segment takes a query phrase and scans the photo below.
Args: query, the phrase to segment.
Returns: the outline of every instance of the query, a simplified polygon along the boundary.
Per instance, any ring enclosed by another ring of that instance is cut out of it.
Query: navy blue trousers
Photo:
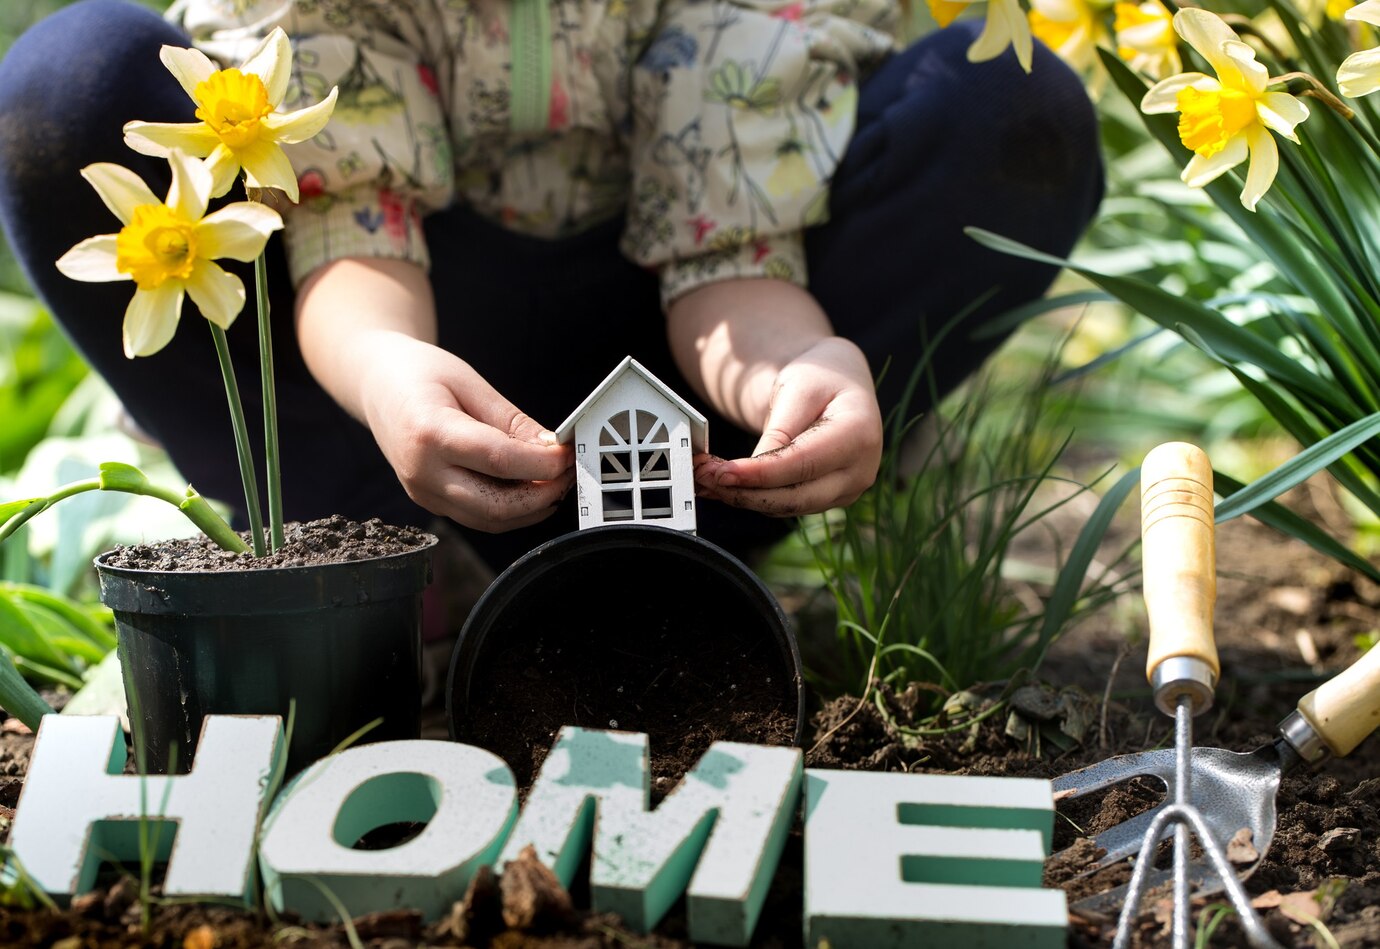
[[[962,234],[963,226],[977,225],[1059,255],[1068,252],[1091,220],[1104,189],[1096,120],[1079,79],[1047,49],[1037,47],[1032,74],[1023,74],[1010,52],[987,64],[966,62],[974,30],[960,25],[938,32],[891,58],[862,83],[858,129],[833,182],[830,222],[807,233],[810,286],[840,333],[861,345],[875,372],[890,364],[878,391],[884,413],[894,408],[929,338],[977,299],[987,298],[946,336],[931,365],[939,393],[955,387],[1001,340],[971,338],[972,327],[1046,291],[1054,269],[988,251]],[[0,222],[33,286],[86,359],[112,385],[137,423],[166,446],[178,468],[206,495],[243,505],[225,399],[209,332],[189,301],[176,340],[156,356],[126,361],[121,350],[121,323],[130,285],[77,283],[58,274],[53,262],[83,237],[115,231],[118,223],[78,174],[89,162],[112,161],[136,170],[160,196],[168,178],[167,163],[135,154],[121,143],[127,120],[191,121],[193,105],[157,59],[160,44],[189,45],[183,34],[143,8],[115,0],[85,0],[47,17],[21,36],[0,64]],[[465,359],[521,409],[547,426],[557,425],[625,354],[633,354],[673,388],[691,396],[666,346],[655,277],[618,253],[616,222],[568,240],[550,241],[513,234],[457,206],[426,218],[442,345]],[[308,375],[292,332],[293,295],[276,241],[270,259],[286,515],[297,520],[333,514],[425,525],[430,516],[409,501],[367,430],[339,409]],[[785,523],[706,503],[700,509],[701,534],[734,551],[749,549],[781,535]],[[470,534],[477,548],[496,569],[577,523],[572,506],[537,526],[501,535]],[[250,423],[261,416],[252,305],[229,335]],[[756,438],[710,415],[710,449],[725,458],[748,454]],[[907,413],[927,408],[924,392]]]

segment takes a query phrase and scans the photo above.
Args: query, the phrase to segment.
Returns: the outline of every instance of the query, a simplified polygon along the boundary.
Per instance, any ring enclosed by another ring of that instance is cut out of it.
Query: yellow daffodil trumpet
[[[56,262],[60,272],[73,279],[90,282],[133,280],[137,288],[125,314],[123,333],[125,355],[131,358],[155,354],[173,339],[185,296],[190,296],[205,318],[223,329],[229,327],[246,303],[246,292],[241,280],[213,262],[219,258],[250,262],[260,254],[272,232],[282,228],[282,219],[271,208],[252,202],[237,202],[206,215],[213,184],[210,172],[200,163],[176,149],[168,155],[173,180],[166,198],[160,201],[137,175],[122,166],[108,163],[88,165],[81,173],[123,225],[119,233],[95,236],[79,243]]]
[[[1268,90],[1271,83],[1266,68],[1255,60],[1255,54],[1220,17],[1201,9],[1187,8],[1177,12],[1172,20],[1176,32],[1214,68],[1216,77],[1196,72],[1182,73],[1160,81],[1149,90],[1140,103],[1145,114],[1179,113],[1178,131],[1181,142],[1194,153],[1180,177],[1190,187],[1202,187],[1249,158],[1249,167],[1240,199],[1244,207],[1252,211],[1277,177],[1279,158],[1272,131],[1297,144],[1296,126],[1308,117],[1309,110],[1299,98],[1286,92]]]
[[[227,193],[241,169],[248,188],[277,188],[295,202],[300,196],[295,172],[281,145],[309,140],[323,128],[333,111],[338,91],[334,87],[322,102],[291,112],[278,111],[287,93],[292,67],[292,51],[286,35],[279,27],[269,34],[239,67],[220,69],[200,50],[163,46],[159,57],[196,105],[196,123],[128,122],[124,128],[126,145],[143,154],[165,157],[173,148],[206,160],[213,182],[213,197]]]
[[[1145,0],[1141,3],[1119,2],[1115,5],[1114,29],[1118,55],[1134,70],[1159,80],[1180,72],[1182,64],[1171,13],[1159,0]]]

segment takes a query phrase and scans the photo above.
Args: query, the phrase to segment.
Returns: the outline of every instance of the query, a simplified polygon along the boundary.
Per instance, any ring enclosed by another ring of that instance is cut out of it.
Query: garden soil
[[[815,710],[806,743],[808,766],[897,771],[1050,777],[1112,755],[1170,745],[1173,723],[1153,709],[1144,678],[1143,612],[1129,595],[1120,604],[1085,621],[1057,643],[1035,683],[1010,696],[1014,707],[941,737],[910,737],[903,731],[928,698],[924,690],[884,691],[865,703],[845,697]],[[1215,708],[1196,722],[1196,744],[1244,751],[1265,743],[1300,696],[1359,656],[1358,638],[1380,629],[1380,589],[1251,521],[1237,520],[1219,528],[1217,633],[1223,674]],[[1349,757],[1285,776],[1278,796],[1279,820],[1273,847],[1247,885],[1276,939],[1289,946],[1380,947],[1380,739],[1370,738]],[[426,925],[411,912],[377,914],[354,922],[359,939],[377,949],[422,945],[515,947],[686,947],[683,904],[649,936],[630,934],[615,918],[587,913],[587,883],[566,894],[531,860],[498,880],[484,876],[446,918]],[[343,926],[313,926],[220,907],[153,906],[149,928],[142,928],[137,886],[111,873],[106,886],[59,913],[0,907],[0,946],[106,947],[143,945],[187,949],[350,945]],[[1046,885],[1064,887],[1071,901],[1127,875],[1123,867],[1092,885],[1075,874],[1095,856],[1089,836],[1151,805],[1158,796],[1150,787],[1132,785],[1070,808],[1056,820],[1055,855],[1046,865]],[[800,947],[802,841],[798,829],[789,841],[753,944],[764,947]],[[0,820],[12,816],[33,739],[15,722],[0,728]],[[1148,898],[1135,933],[1136,946],[1168,946],[1169,903],[1162,892]],[[1069,947],[1109,947],[1115,920],[1074,911],[1068,932]],[[1245,946],[1229,915],[1212,934],[1209,946]],[[995,688],[968,696],[975,711],[1000,691]],[[444,737],[444,718],[433,717],[432,737]],[[1212,918],[1212,907],[1199,907],[1194,917]]]

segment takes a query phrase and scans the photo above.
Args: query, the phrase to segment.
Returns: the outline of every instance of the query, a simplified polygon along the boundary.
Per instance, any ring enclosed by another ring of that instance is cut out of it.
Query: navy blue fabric
[[[1103,187],[1095,116],[1079,80],[1049,51],[1037,46],[1033,73],[1024,75],[1010,52],[987,64],[966,62],[974,29],[961,25],[938,32],[889,59],[861,87],[858,130],[833,182],[830,222],[807,233],[810,285],[840,332],[862,345],[875,371],[890,363],[879,392],[884,412],[894,406],[928,339],[977,299],[988,299],[948,334],[933,363],[941,393],[959,383],[1000,341],[969,338],[980,321],[1043,293],[1055,271],[986,250],[960,233],[965,225],[982,226],[1060,255],[1069,251],[1095,212]],[[84,0],[43,20],[21,37],[0,64],[0,222],[34,286],[81,352],[115,388],[138,423],[167,446],[176,464],[204,494],[242,503],[223,392],[208,331],[189,301],[175,342],[154,357],[126,361],[120,347],[120,323],[131,292],[128,284],[82,284],[60,276],[52,263],[79,239],[116,230],[118,224],[78,173],[93,161],[113,161],[136,170],[160,195],[167,185],[167,163],[137,155],[122,145],[120,128],[127,120],[191,121],[193,106],[156,56],[161,44],[187,45],[186,37],[145,9],[115,0]],[[631,353],[677,390],[690,394],[667,351],[655,277],[617,252],[618,221],[558,243],[514,234],[458,206],[426,218],[442,345],[462,356],[523,411],[553,428],[624,355]],[[292,293],[276,240],[270,258],[287,516],[303,519],[334,513],[424,525],[430,516],[409,501],[365,428],[346,416],[309,377],[292,336]],[[700,505],[701,534],[741,552],[779,536],[788,524],[711,504]],[[572,506],[535,527],[502,535],[471,535],[477,547],[497,568],[576,523]],[[229,334],[248,415],[260,416],[252,306]],[[711,415],[710,450],[728,458],[748,453],[756,438]]]

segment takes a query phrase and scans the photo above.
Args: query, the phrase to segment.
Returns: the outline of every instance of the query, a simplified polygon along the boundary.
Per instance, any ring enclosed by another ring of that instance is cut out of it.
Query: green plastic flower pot
[[[136,754],[150,773],[188,770],[204,716],[210,714],[273,714],[292,719],[287,768],[292,774],[333,751],[339,743],[378,719],[360,741],[418,738],[420,730],[422,592],[429,581],[433,536],[425,547],[382,558],[312,566],[218,572],[162,571],[115,568],[96,558],[102,601],[113,611]]]
[[[797,642],[778,602],[747,566],[717,546],[693,534],[649,525],[617,525],[587,529],[559,537],[526,554],[498,577],[472,610],[453,654],[447,689],[447,708],[452,738],[488,747],[506,759],[523,782],[563,725],[646,731],[650,737],[654,772],[659,754],[679,755],[689,765],[712,739],[799,745],[805,724],[806,697]]]

